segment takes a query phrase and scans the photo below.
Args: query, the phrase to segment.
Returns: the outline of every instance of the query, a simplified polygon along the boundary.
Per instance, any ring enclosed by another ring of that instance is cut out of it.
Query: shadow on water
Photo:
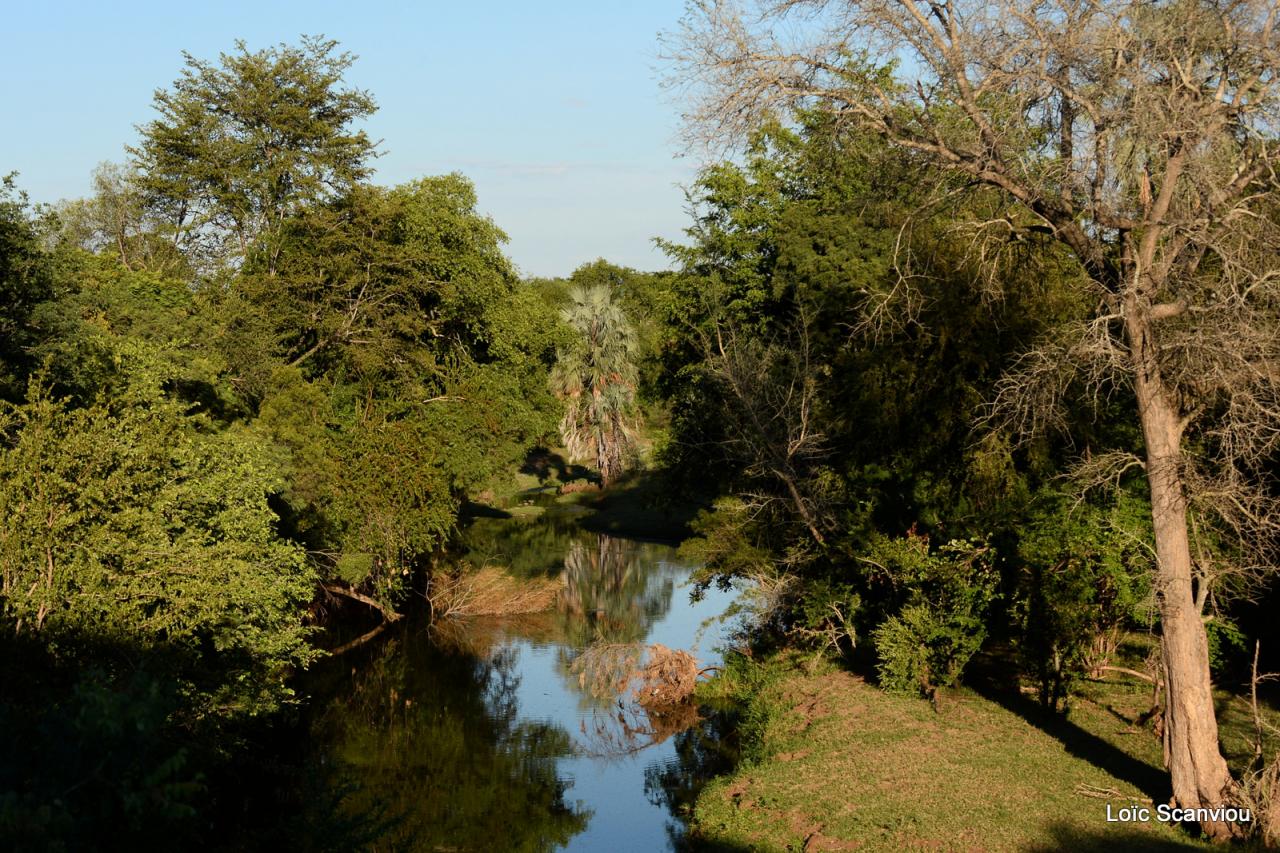
[[[384,825],[378,845],[397,849],[491,849],[499,827],[504,850],[544,850],[563,845],[586,825],[591,813],[571,807],[565,800],[566,783],[556,775],[556,760],[572,753],[572,739],[563,727],[547,721],[521,720],[515,695],[520,685],[517,656],[500,651],[487,659],[439,648],[411,628],[364,654],[364,660],[338,659],[328,678],[334,698],[316,711],[311,728],[313,738],[326,745],[327,764],[341,769],[338,780],[346,789],[341,811],[352,816],[372,816]]]
[[[226,680],[192,649],[159,642],[146,644],[110,631],[59,632],[56,644],[9,636],[0,638],[0,831],[0,849],[19,851],[81,850],[254,849],[352,850],[371,842],[383,829],[372,815],[342,816],[337,809],[343,787],[314,756],[295,707],[287,707],[231,721],[212,714],[192,714],[190,694]]]

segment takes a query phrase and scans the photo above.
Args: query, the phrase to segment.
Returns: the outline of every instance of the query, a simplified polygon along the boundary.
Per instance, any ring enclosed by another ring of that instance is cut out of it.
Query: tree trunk
[[[1165,760],[1171,775],[1174,802],[1181,808],[1213,808],[1225,805],[1236,787],[1220,750],[1211,685],[1207,638],[1194,588],[1187,514],[1187,502],[1182,479],[1180,446],[1183,427],[1158,366],[1152,345],[1149,307],[1132,300],[1126,323],[1134,366],[1135,391],[1145,443],[1157,564],[1157,597],[1161,615],[1162,653],[1167,693],[1164,735]],[[1232,823],[1209,819],[1200,821],[1201,829],[1214,840],[1229,840],[1238,830]]]

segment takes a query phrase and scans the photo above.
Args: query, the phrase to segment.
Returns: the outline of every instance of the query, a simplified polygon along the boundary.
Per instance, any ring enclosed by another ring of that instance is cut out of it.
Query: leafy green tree
[[[688,245],[668,247],[683,269],[670,283],[671,310],[663,342],[661,388],[672,408],[671,442],[662,456],[671,475],[695,472],[693,485],[736,496],[718,501],[695,524],[700,538],[687,547],[705,563],[704,583],[736,576],[760,577],[779,590],[780,611],[770,623],[800,641],[834,645],[844,652],[905,611],[892,586],[874,580],[864,562],[886,535],[893,541],[913,531],[939,542],[961,539],[990,542],[999,558],[989,558],[1012,588],[1018,576],[1018,540],[1030,520],[1052,525],[1052,517],[1034,517],[1030,496],[1037,485],[1061,472],[1069,456],[1105,437],[1133,443],[1103,412],[1084,407],[1067,413],[1079,443],[1074,449],[1049,439],[1015,453],[1006,434],[975,434],[975,422],[1021,348],[1055,325],[1090,308],[1069,292],[1070,270],[1055,253],[1031,246],[997,274],[1020,285],[994,301],[966,243],[951,227],[958,210],[936,206],[931,217],[917,216],[916,165],[871,136],[843,131],[819,115],[801,114],[793,131],[772,127],[759,134],[746,162],[709,168],[693,190],[696,216]],[[1001,607],[983,607],[953,625],[947,615],[918,610],[893,625],[903,643],[925,631],[939,641],[1006,631]],[[973,652],[965,642],[950,646],[959,665]],[[903,322],[883,322],[889,304],[906,312]],[[965,202],[980,211],[988,199],[970,196]],[[911,276],[910,299],[901,286]]]
[[[956,540],[934,549],[926,537],[909,535],[901,539],[875,538],[864,558],[869,586],[884,585],[891,591],[876,596],[877,606],[890,614],[873,631],[880,683],[889,690],[923,693],[937,703],[939,688],[955,685],[965,665],[981,645],[987,634],[986,615],[995,595],[998,577],[989,548]]]
[[[283,247],[273,272],[255,257],[230,285],[209,289],[221,348],[226,354],[237,384],[249,399],[261,399],[271,371],[282,364],[297,367],[310,379],[324,375],[370,388],[394,386],[395,393],[417,400],[434,397],[452,367],[464,362],[509,364],[526,386],[532,374],[542,374],[553,346],[547,327],[554,325],[554,316],[519,285],[501,247],[507,236],[477,210],[474,187],[464,177],[456,174],[422,179],[390,190],[360,185],[328,203],[310,206],[284,223]]]
[[[351,389],[302,380],[295,371],[282,371],[280,389],[268,397],[254,426],[276,447],[278,468],[284,476],[285,529],[305,543],[325,577],[365,590],[388,609],[396,605],[415,574],[428,567],[426,558],[444,548],[455,532],[458,511],[465,496],[516,463],[548,427],[547,417],[521,399],[519,384],[499,366],[478,365],[452,375],[442,394],[432,401],[358,398],[352,408]]]
[[[56,391],[82,404],[126,394],[140,381],[151,381],[171,395],[216,413],[229,405],[230,390],[224,380],[225,360],[206,340],[207,319],[196,295],[185,282],[147,269],[131,270],[110,254],[92,255],[81,250],[58,251],[58,297],[41,303],[32,310],[32,324],[39,337],[28,347],[34,361],[42,366],[45,378]],[[139,370],[150,373],[146,380],[139,377]]]
[[[670,311],[670,272],[645,272],[615,264],[601,258],[576,268],[568,278],[545,283],[555,293],[557,306],[563,308],[569,301],[569,292],[576,287],[584,288],[605,287],[619,303],[632,326],[635,338],[634,360],[637,368],[637,399],[646,404],[658,401],[660,396],[655,386],[660,372],[660,353],[666,330],[665,322]],[[646,421],[651,412],[647,406],[645,411]],[[655,409],[653,413],[660,416],[661,412]]]
[[[462,497],[519,460],[527,447],[553,430],[553,403],[544,378],[557,332],[554,313],[518,282],[501,248],[506,236],[476,209],[475,188],[458,174],[416,181],[390,190],[361,186],[334,202],[310,208],[288,222],[285,248],[274,276],[252,259],[234,285],[212,297],[221,323],[220,346],[245,397],[259,405],[256,427],[277,447],[286,477],[287,529],[307,545],[327,576],[370,593],[390,607],[424,559],[451,538]]]
[[[1274,4],[1265,1],[1147,3],[1130,0],[1050,6],[1025,0],[879,3],[850,0],[750,4],[708,0],[693,4],[673,56],[688,79],[703,84],[689,113],[693,132],[717,144],[789,109],[822,111],[834,122],[869,133],[914,161],[935,205],[972,194],[988,201],[956,217],[998,298],[1026,282],[1005,279],[1010,251],[1048,238],[1074,269],[1068,289],[1092,307],[1034,345],[1004,377],[994,403],[1010,425],[1024,434],[1062,427],[1060,402],[1073,385],[1122,389],[1130,401],[1129,422],[1140,427],[1159,583],[1163,666],[1168,698],[1165,753],[1177,805],[1204,810],[1200,829],[1219,842],[1241,833],[1216,807],[1233,801],[1237,787],[1220,747],[1203,610],[1216,581],[1225,575],[1266,575],[1280,537],[1275,475],[1276,336],[1280,323],[1272,290],[1278,253],[1276,128],[1280,122],[1280,61]],[[1115,449],[1110,463],[1124,467],[1137,461],[1131,448]],[[1234,552],[1203,556],[1225,539]]]
[[[1109,664],[1125,628],[1154,618],[1154,596],[1148,555],[1140,545],[1149,533],[1149,504],[1130,485],[1107,497],[1078,501],[1047,487],[1035,497],[1033,512],[1018,548],[1021,567],[1015,613],[1019,626],[1020,651],[1039,683],[1041,703],[1052,709],[1067,703],[1071,683],[1084,675],[1101,675],[1101,668]]]
[[[170,89],[157,90],[153,104],[160,116],[140,127],[141,141],[129,150],[139,173],[136,184],[146,208],[177,246],[203,266],[227,259],[243,261],[256,252],[262,255],[265,268],[274,273],[280,255],[284,225],[303,206],[341,195],[369,174],[375,143],[352,126],[377,108],[369,93],[340,86],[355,57],[337,51],[337,41],[304,36],[298,46],[283,45],[253,52],[239,41],[233,54],[222,54],[216,64],[184,53],[186,68]]]
[[[572,458],[593,458],[604,484],[613,481],[624,469],[633,444],[633,422],[636,378],[634,331],[622,308],[606,287],[578,287],[571,291],[569,305],[562,312],[562,320],[576,332],[576,340],[557,352],[557,360],[551,374],[551,386],[556,395],[565,401],[566,409],[561,425],[561,437]]]
[[[313,658],[299,611],[312,597],[315,582],[300,549],[279,540],[266,496],[280,486],[259,445],[240,430],[210,435],[175,402],[160,397],[141,383],[106,403],[72,410],[38,392],[24,405],[6,407],[0,451],[0,515],[7,520],[0,534],[0,616],[10,634],[39,636],[52,643],[128,642],[166,655],[193,692],[189,713],[225,715],[268,709],[290,694],[283,681],[290,669]]]

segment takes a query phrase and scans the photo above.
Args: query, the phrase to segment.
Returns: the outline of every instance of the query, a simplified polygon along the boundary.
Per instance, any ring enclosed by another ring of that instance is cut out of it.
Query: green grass
[[[1038,715],[1031,703],[1016,699],[995,701],[968,690],[949,691],[936,713],[925,700],[886,693],[851,674],[828,667],[810,673],[784,655],[765,663],[734,667],[705,693],[735,695],[742,704],[743,760],[732,774],[715,780],[704,789],[694,807],[692,834],[699,847],[716,850],[1066,850],[1099,849],[1158,850],[1196,849],[1202,846],[1179,830],[1156,823],[1124,825],[1106,823],[1107,801],[1082,792],[1115,791],[1112,807],[1168,795],[1159,742],[1149,729],[1137,728],[1105,700],[1078,698],[1066,720]],[[1140,703],[1138,688],[1121,687],[1113,700]]]

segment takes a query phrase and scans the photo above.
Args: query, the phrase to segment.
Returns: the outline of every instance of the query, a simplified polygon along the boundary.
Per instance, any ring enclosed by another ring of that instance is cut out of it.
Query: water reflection
[[[466,533],[471,563],[506,565],[517,577],[558,577],[561,587],[554,610],[505,619],[487,618],[426,628],[411,626],[380,645],[330,662],[329,702],[314,716],[313,733],[329,746],[325,757],[349,787],[341,807],[347,814],[380,821],[384,831],[375,849],[538,850],[562,849],[657,850],[674,845],[682,826],[670,818],[686,803],[694,755],[719,734],[698,718],[694,708],[649,715],[615,691],[596,689],[575,665],[586,648],[640,649],[648,641],[686,649],[699,646],[698,656],[710,664],[719,631],[702,636],[702,621],[723,611],[730,599],[722,592],[692,606],[683,587],[691,570],[666,546],[583,532],[568,518],[551,515],[534,520],[480,520]],[[611,680],[622,683],[627,664],[620,659]]]
[[[486,659],[444,652],[431,643],[391,639],[353,670],[347,690],[315,719],[314,734],[333,746],[328,757],[340,767],[350,791],[341,806],[350,816],[377,819],[384,828],[377,847],[389,849],[492,849],[494,827],[502,827],[502,849],[540,851],[562,846],[585,827],[591,812],[565,804],[566,782],[556,774],[555,760],[573,753],[573,741],[565,729],[550,722],[522,720],[518,714],[518,650],[504,648]]]
[[[580,539],[570,542],[564,558],[563,585],[559,611],[568,628],[567,639],[576,647],[595,642],[614,643],[632,643],[644,640],[654,622],[663,617],[671,606],[675,584],[672,576],[653,570],[660,559],[657,546],[604,535],[589,534],[593,542]]]

